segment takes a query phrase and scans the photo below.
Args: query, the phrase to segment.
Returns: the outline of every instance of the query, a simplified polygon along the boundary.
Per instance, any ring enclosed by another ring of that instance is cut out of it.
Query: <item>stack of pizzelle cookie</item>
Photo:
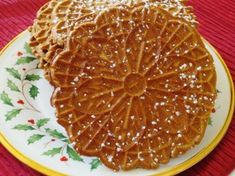
[[[71,141],[76,151],[83,155],[99,157],[106,166],[115,170],[129,170],[135,168],[155,169],[161,164],[168,163],[170,159],[182,154],[191,149],[202,140],[216,97],[216,74],[212,58],[203,43],[196,29],[196,21],[190,7],[186,6],[185,1],[169,0],[143,0],[135,1],[125,0],[87,1],[83,2],[74,0],[52,0],[39,10],[36,20],[31,29],[32,36],[30,44],[34,53],[39,59],[41,68],[45,70],[46,77],[55,88],[52,98],[52,104],[55,108],[58,121],[66,130]]]
[[[136,1],[132,0],[90,0],[86,1],[74,0],[52,0],[47,3],[38,11],[37,16],[33,25],[30,30],[32,34],[32,37],[30,41],[30,45],[36,57],[41,61],[39,66],[45,70],[45,75],[48,80],[51,81],[50,75],[48,72],[51,70],[47,68],[49,68],[52,61],[57,54],[60,53],[61,49],[64,49],[67,37],[71,31],[82,23],[93,20],[98,13],[107,8],[117,5],[123,4],[135,6],[146,3],[150,3],[155,6],[160,6],[169,12],[173,15],[178,17],[183,18],[188,21],[194,26],[196,23],[194,14],[192,12],[192,7],[185,6],[186,0],[140,0]]]

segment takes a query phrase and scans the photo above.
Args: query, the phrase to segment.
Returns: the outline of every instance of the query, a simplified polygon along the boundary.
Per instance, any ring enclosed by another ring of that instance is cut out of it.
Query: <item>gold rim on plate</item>
[[[229,79],[231,95],[231,102],[228,114],[225,122],[220,132],[208,146],[203,148],[202,150],[189,159],[180,164],[177,165],[169,169],[164,170],[161,173],[152,175],[152,176],[156,176],[160,174],[162,176],[174,175],[184,171],[185,170],[191,167],[207,156],[218,144],[222,139],[227,131],[233,116],[235,102],[234,87],[232,78],[228,68],[225,63],[221,56],[213,46],[207,41],[203,38],[204,43],[206,43],[213,51],[217,56],[222,64],[227,74],[228,79]],[[65,174],[58,172],[40,164],[33,160],[29,158],[19,151],[12,145],[10,143],[4,135],[0,132],[0,143],[13,155],[20,161],[41,173],[48,175],[59,176],[66,176]],[[6,49],[10,47],[16,40],[24,36],[25,33],[29,31],[25,30],[8,43],[0,52],[0,56],[4,53]]]

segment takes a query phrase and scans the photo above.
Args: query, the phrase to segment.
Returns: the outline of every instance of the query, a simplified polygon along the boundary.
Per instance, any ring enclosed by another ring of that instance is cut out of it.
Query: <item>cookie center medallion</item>
[[[131,73],[133,74],[130,74],[125,78],[124,85],[126,92],[131,96],[138,96],[142,95],[145,91],[146,87],[146,80],[142,75],[138,74],[137,74]]]

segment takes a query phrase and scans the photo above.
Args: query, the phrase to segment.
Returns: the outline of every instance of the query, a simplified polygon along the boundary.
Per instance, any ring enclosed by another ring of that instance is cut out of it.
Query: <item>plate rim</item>
[[[222,128],[217,136],[212,140],[210,144],[192,157],[182,163],[175,166],[169,169],[164,170],[160,173],[156,174],[152,174],[152,176],[163,175],[174,175],[184,171],[197,163],[207,156],[219,143],[222,140],[228,129],[232,119],[234,111],[235,100],[235,96],[234,85],[232,77],[229,70],[222,57],[219,53],[206,39],[202,37],[203,42],[207,44],[213,51],[219,59],[225,70],[227,75],[228,80],[229,79],[231,98],[230,96],[231,101],[228,114],[225,122]],[[49,168],[26,156],[14,147],[2,133],[0,131],[0,143],[14,156],[20,161],[37,171],[43,174],[50,175],[61,176],[65,176],[67,175]],[[29,31],[26,29],[11,40],[6,46],[2,48],[0,52],[0,56],[18,39],[24,36],[24,34]]]

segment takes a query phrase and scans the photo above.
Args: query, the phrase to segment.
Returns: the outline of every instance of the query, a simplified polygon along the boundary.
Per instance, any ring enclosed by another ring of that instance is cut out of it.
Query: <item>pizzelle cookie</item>
[[[52,61],[64,48],[64,45],[69,34],[75,27],[83,23],[83,22],[92,21],[97,14],[104,9],[117,4],[126,4],[132,6],[150,4],[155,6],[159,6],[167,10],[174,15],[187,20],[193,25],[196,25],[195,17],[192,12],[192,8],[185,5],[185,1],[171,0],[141,0],[137,1],[127,0],[105,0],[107,1],[99,0],[80,1],[76,0],[52,0],[42,7],[38,13],[37,18],[32,28],[32,36],[30,44],[32,48],[33,52],[40,60],[39,66],[45,70],[45,75],[47,79],[51,82],[50,74],[50,70],[49,68]]]
[[[37,14],[37,18],[35,20],[33,25],[30,29],[31,34],[31,38],[29,44],[32,49],[33,54],[40,60],[40,67],[43,68],[47,66],[47,64],[44,58],[45,58],[47,53],[52,47],[51,39],[50,37],[51,33],[50,29],[53,23],[52,17],[52,12],[55,6],[63,0],[52,0],[48,2],[42,7],[41,7]]]
[[[53,61],[51,67],[52,78],[55,82],[56,87],[52,99],[52,103],[56,109],[56,113],[59,123],[65,128],[74,147],[78,152],[84,155],[99,157],[106,166],[115,170],[124,169],[142,168],[151,169],[156,168],[162,163],[167,163],[170,159],[186,152],[200,142],[204,134],[210,114],[213,108],[216,95],[216,74],[212,58],[206,49],[196,29],[184,19],[176,17],[159,7],[149,5],[132,7],[126,5],[122,6],[115,6],[104,11],[97,16],[94,21],[81,24],[69,36],[67,49],[59,54]]]
[[[50,67],[51,60],[63,49],[64,41],[69,32],[73,29],[74,25],[76,23],[76,24],[92,20],[96,14],[96,11],[92,8],[102,6],[107,3],[103,1],[89,1],[83,2],[85,1],[69,0],[52,0],[43,6],[39,11],[37,17],[34,24],[31,29],[32,36],[30,41],[30,45],[35,56],[39,58],[40,62],[39,67],[43,68],[45,72],[45,76],[50,82],[50,76],[48,72],[48,68]],[[76,22],[72,25],[70,21],[75,21],[76,18]]]
[[[176,16],[184,18],[194,25],[196,23],[195,18],[192,12],[192,8],[185,5],[185,1],[171,0],[139,0],[135,1],[131,0],[91,0],[84,2],[79,1],[75,0],[65,0],[56,6],[53,12],[52,18],[59,20],[58,24],[52,27],[52,37],[55,43],[57,43],[60,45],[64,45],[64,42],[68,35],[68,31],[72,31],[74,27],[75,27],[81,24],[81,22],[77,22],[78,19],[81,18],[81,14],[86,14],[87,21],[92,21],[93,19],[91,14],[101,11],[106,8],[120,4],[124,4],[132,6],[138,5],[142,5],[148,3],[156,6],[160,6]]]

